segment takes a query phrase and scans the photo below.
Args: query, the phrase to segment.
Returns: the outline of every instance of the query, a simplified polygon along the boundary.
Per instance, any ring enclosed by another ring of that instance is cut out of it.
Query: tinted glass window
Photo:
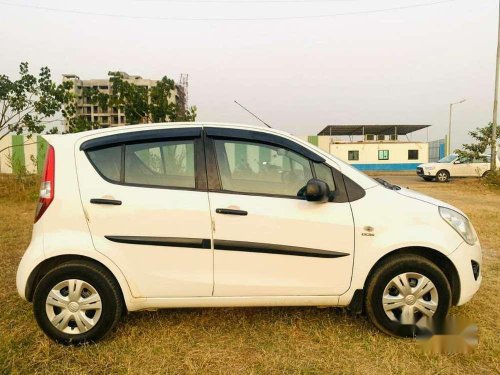
[[[157,186],[195,188],[194,151],[194,146],[193,141],[165,141],[163,142],[133,144],[125,146],[125,161],[124,182],[134,184]]]
[[[408,150],[408,160],[418,160],[419,156],[419,150]]]
[[[300,189],[306,185],[308,180],[312,178],[312,173],[310,163],[308,159],[289,150],[259,143],[223,140],[214,140],[223,190],[250,193],[296,196]]]
[[[326,182],[329,187],[330,191],[335,191],[336,189],[335,185],[331,168],[324,164],[316,163],[315,162],[314,167],[316,173],[316,177],[321,180],[325,182]]]
[[[119,182],[121,174],[121,146],[115,146],[111,147],[88,151],[87,154],[93,164],[100,174],[101,174],[108,179],[114,181]]]
[[[348,160],[359,160],[359,151],[357,150],[350,150],[352,151],[348,151]]]

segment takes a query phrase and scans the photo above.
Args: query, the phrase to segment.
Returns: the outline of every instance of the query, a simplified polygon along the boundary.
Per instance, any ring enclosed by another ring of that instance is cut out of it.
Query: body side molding
[[[249,242],[225,240],[214,240],[214,246],[215,250],[219,250],[238,251],[284,255],[314,257],[325,258],[335,258],[349,256],[350,254],[341,252],[318,249],[314,249],[308,248],[283,245]]]
[[[158,246],[179,247],[209,249],[211,248],[211,239],[193,238],[169,237],[161,237],[139,236],[116,236],[106,235],[105,238],[111,241],[115,242],[131,244],[148,245]]]

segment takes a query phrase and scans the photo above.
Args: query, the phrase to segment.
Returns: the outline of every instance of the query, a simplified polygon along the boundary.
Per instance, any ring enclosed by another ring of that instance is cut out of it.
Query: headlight
[[[439,212],[441,216],[469,245],[473,245],[477,241],[477,237],[475,232],[469,220],[465,217],[459,213],[453,210],[443,207],[439,207]]]
[[[429,166],[424,168],[427,170],[433,170],[436,168],[433,166]]]

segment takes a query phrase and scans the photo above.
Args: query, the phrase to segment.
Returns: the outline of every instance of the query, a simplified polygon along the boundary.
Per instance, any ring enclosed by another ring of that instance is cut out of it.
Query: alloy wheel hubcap
[[[416,273],[402,273],[393,278],[385,287],[382,298],[383,307],[386,314],[391,320],[402,324],[417,324],[421,321],[433,316],[438,306],[438,294],[437,289],[431,280],[422,274]]]
[[[447,177],[446,178],[446,174],[442,173],[441,172],[438,176],[438,179],[441,181],[445,181]]]
[[[46,300],[46,314],[52,325],[62,332],[70,334],[80,334],[86,332],[94,327],[100,319],[102,310],[102,303],[100,295],[92,285],[87,282],[77,279],[69,279],[61,282],[54,286],[49,293]]]

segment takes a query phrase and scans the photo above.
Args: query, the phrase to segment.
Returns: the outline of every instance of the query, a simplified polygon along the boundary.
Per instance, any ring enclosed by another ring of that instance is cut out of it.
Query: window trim
[[[174,190],[199,191],[207,192],[207,177],[205,165],[205,154],[202,137],[169,137],[146,139],[135,137],[131,141],[118,143],[114,140],[110,143],[103,143],[99,146],[87,147],[84,152],[89,162],[102,179],[109,183],[117,185],[124,186],[148,188]],[[195,187],[186,187],[162,185],[154,185],[135,183],[128,183],[124,181],[125,173],[125,151],[126,145],[133,144],[176,141],[183,141],[181,140],[193,141],[194,161],[194,169]],[[90,157],[88,152],[116,146],[121,146],[121,160],[120,181],[110,179],[102,174]],[[83,143],[79,149],[82,150]]]
[[[212,127],[206,127],[203,132],[210,138],[214,139],[241,140],[249,142],[258,142],[287,149],[316,162],[325,162],[324,158],[303,146],[291,140],[287,139],[275,134],[243,129],[222,128]]]

